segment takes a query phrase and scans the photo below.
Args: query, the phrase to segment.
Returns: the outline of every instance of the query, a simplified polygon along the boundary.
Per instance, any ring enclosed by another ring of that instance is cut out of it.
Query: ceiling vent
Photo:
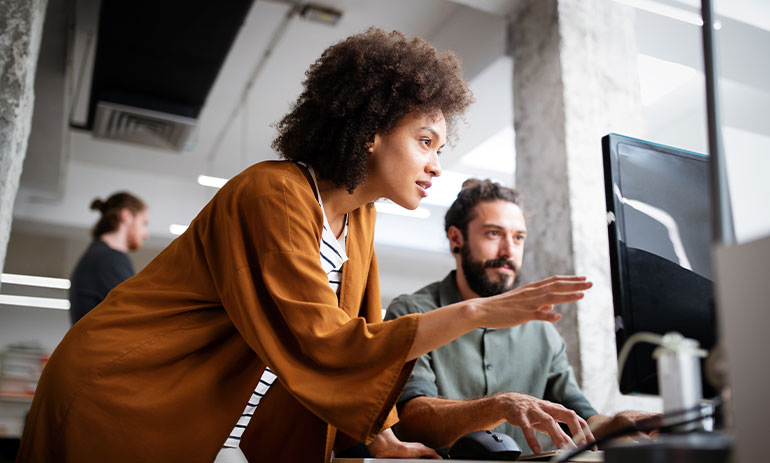
[[[133,143],[176,151],[189,150],[193,149],[193,136],[197,123],[196,119],[177,115],[119,104],[110,102],[100,101],[97,105],[92,134],[96,137]]]

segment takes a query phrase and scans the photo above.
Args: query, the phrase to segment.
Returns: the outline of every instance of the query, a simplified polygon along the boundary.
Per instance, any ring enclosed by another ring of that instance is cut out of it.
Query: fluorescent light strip
[[[0,281],[3,283],[18,285],[63,289],[70,289],[70,280],[61,278],[46,277],[16,274],[2,273],[0,276]]]
[[[659,2],[652,0],[613,0],[616,2],[653,13],[698,26],[702,26],[703,22],[700,14]]]
[[[29,307],[45,308],[67,310],[70,308],[70,303],[68,299],[48,298],[0,294],[0,304]]]
[[[383,213],[411,217],[415,218],[426,219],[430,217],[430,212],[428,209],[420,207],[414,210],[409,210],[390,202],[378,202],[380,201],[374,203],[378,213]]]
[[[230,179],[209,176],[203,175],[198,175],[198,183],[203,186],[211,187],[216,188],[220,188]]]
[[[173,224],[169,226],[169,230],[172,234],[176,235],[180,235],[186,231],[188,227],[187,225]]]

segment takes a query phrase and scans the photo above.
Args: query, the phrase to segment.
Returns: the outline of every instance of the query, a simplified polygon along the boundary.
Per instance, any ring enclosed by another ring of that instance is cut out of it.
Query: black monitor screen
[[[703,155],[617,135],[611,134],[603,138],[603,148],[614,305],[616,320],[616,342],[619,350],[631,334],[639,332],[665,333],[675,331],[699,341],[702,347],[709,349],[715,344],[715,320],[711,260],[711,230],[708,173],[708,158]],[[625,366],[620,384],[621,392],[658,394],[656,363],[652,356],[655,346],[642,343],[633,348]],[[706,386],[706,394],[712,391]]]

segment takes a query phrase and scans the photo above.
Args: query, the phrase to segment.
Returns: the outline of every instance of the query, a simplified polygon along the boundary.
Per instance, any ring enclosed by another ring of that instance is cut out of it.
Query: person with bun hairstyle
[[[147,207],[141,199],[127,192],[118,192],[109,197],[106,201],[98,198],[92,202],[90,208],[101,213],[101,217],[92,230],[93,241],[78,262],[71,277],[71,285],[69,293],[70,305],[70,318],[73,325],[101,302],[113,288],[134,275],[134,267],[126,252],[139,250],[148,236],[147,228],[148,220]]]
[[[263,395],[238,441],[247,461],[329,463],[334,452],[361,442],[373,456],[381,458],[439,457],[431,448],[398,440],[390,428],[399,420],[394,406],[418,357],[482,325],[492,328],[512,326],[535,320],[557,321],[552,305],[580,299],[591,284],[582,277],[554,277],[492,298],[463,301],[434,311],[383,322],[376,254],[374,250],[375,200],[385,197],[406,208],[415,210],[441,172],[438,156],[455,122],[473,100],[457,58],[450,52],[439,52],[423,40],[373,28],[329,46],[305,74],[304,90],[279,125],[274,147],[285,159],[256,163],[229,180],[193,220],[187,229],[134,277],[115,288],[97,309],[71,328],[52,355],[41,376],[20,445],[18,462],[153,461],[212,462],[241,418],[267,368],[278,378]]]

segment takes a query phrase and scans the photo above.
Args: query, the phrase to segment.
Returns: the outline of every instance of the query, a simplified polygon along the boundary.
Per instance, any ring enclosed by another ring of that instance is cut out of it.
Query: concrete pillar
[[[12,220],[12,212],[28,142],[34,98],[33,89],[37,59],[41,40],[47,0],[0,0],[0,80],[0,272],[3,268]]]
[[[564,318],[557,326],[567,342],[569,358],[590,401],[599,412],[611,413],[624,408],[657,408],[656,404],[630,401],[619,394],[615,375],[617,370],[603,179],[601,137],[610,131],[644,138],[637,66],[633,10],[608,0],[534,0],[511,23],[510,48],[514,64],[514,120],[516,136],[516,186],[523,194],[528,212],[528,236],[523,271],[528,282],[554,274],[578,274],[587,276],[596,284],[583,301],[560,308]]]

